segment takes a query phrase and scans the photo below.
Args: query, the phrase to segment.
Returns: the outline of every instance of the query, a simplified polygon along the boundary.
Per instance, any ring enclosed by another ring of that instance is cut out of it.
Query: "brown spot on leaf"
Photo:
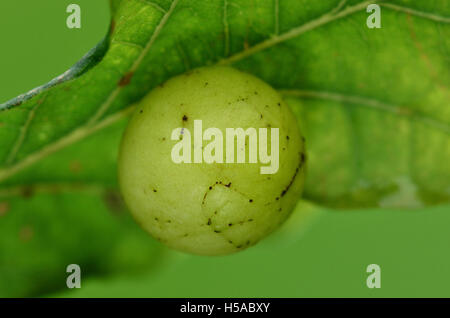
[[[110,29],[110,33],[113,33],[115,29],[116,25],[115,21],[113,19],[111,22]]]
[[[103,200],[109,210],[115,213],[119,213],[119,212],[123,211],[123,207],[124,207],[122,199],[118,192],[114,191],[106,191],[103,196]]]
[[[10,206],[8,202],[0,202],[0,216],[2,216],[6,214],[10,209]]]
[[[127,86],[131,81],[132,78],[134,74],[134,72],[130,72],[126,74],[120,79],[120,80],[118,84],[119,86],[124,87],[122,86]]]
[[[22,195],[23,197],[29,199],[27,198],[31,198],[34,194],[34,190],[31,186],[27,186],[22,189]]]
[[[72,173],[76,174],[78,173],[82,170],[81,163],[79,161],[75,160],[69,163],[69,169]]]
[[[19,232],[19,239],[24,242],[30,241],[33,237],[34,236],[34,232],[33,228],[29,225],[26,225],[21,228]]]
[[[397,112],[398,114],[406,116],[410,116],[413,115],[413,110],[409,109],[405,107],[400,106],[399,108],[398,106]]]

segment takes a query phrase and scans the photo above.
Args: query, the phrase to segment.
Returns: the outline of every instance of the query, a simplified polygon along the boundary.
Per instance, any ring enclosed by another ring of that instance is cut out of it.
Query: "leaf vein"
[[[123,45],[132,47],[137,48],[141,50],[145,49],[144,48],[142,45],[135,43],[127,41],[113,39],[111,42],[112,43],[114,43]]]
[[[35,114],[40,105],[42,104],[47,96],[47,94],[42,98],[40,99],[34,107],[30,110],[27,118],[24,125],[21,127],[20,132],[13,147],[10,152],[6,161],[7,165],[13,162],[17,155],[25,139],[28,132],[28,130],[35,116]]]
[[[148,0],[137,0],[143,3],[153,7],[159,11],[163,13],[165,13],[168,11],[166,10],[160,6],[158,4]]]
[[[175,8],[179,0],[174,0],[172,3],[170,8],[162,18],[158,24],[148,42],[131,67],[127,74],[131,74],[135,72],[138,68],[150,50],[153,44],[157,38],[171,15]],[[91,125],[98,121],[108,110],[123,88],[123,86],[118,85],[112,92],[94,115],[94,116],[89,119],[87,125]]]
[[[405,13],[431,20],[437,22],[446,23],[450,23],[450,17],[445,17],[431,13],[425,12],[402,6],[390,3],[381,3],[382,6],[396,11]]]
[[[341,1],[338,6],[338,7],[324,14],[318,18],[310,21],[300,26],[295,27],[284,33],[272,37],[244,50],[224,59],[220,60],[217,64],[222,65],[226,65],[234,63],[250,56],[256,53],[272,47],[277,44],[300,36],[300,35],[336,20],[343,18],[363,9],[373,1],[366,1],[356,5],[348,7],[345,9],[336,13],[345,2],[346,1]]]
[[[63,137],[33,153],[32,153],[17,163],[5,169],[0,169],[0,182],[12,176],[31,165],[64,148],[71,145],[80,140],[100,130],[113,124],[130,115],[134,110],[135,106],[130,106],[107,117],[93,125],[85,125],[78,128]]]
[[[92,183],[70,182],[52,182],[50,183],[38,183],[22,185],[13,186],[0,188],[0,198],[2,197],[21,196],[30,191],[34,194],[56,194],[72,192],[81,192],[87,194],[96,195],[100,195],[105,193],[110,187],[100,184]]]
[[[400,106],[386,103],[378,100],[365,97],[355,96],[325,91],[304,90],[290,89],[280,89],[279,92],[284,96],[288,96],[310,98],[320,99],[342,103],[346,103],[353,104],[357,106],[371,108],[377,110],[391,113],[395,115],[417,119],[425,124],[441,131],[447,134],[450,134],[450,125],[428,116],[422,114],[418,114],[413,111]]]

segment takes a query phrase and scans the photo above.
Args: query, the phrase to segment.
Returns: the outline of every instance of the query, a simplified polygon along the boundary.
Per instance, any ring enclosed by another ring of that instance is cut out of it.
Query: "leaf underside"
[[[450,2],[443,0],[422,0],[378,1],[382,8],[382,29],[366,28],[366,7],[373,1],[351,0],[346,1],[270,0],[249,1],[227,0],[194,1],[190,0],[111,0],[111,27],[105,40],[74,68],[51,83],[0,106],[0,139],[0,217],[0,232],[15,231],[21,234],[10,240],[2,239],[1,246],[13,248],[16,240],[26,240],[28,223],[43,232],[42,242],[55,240],[54,227],[45,227],[45,216],[56,212],[67,220],[73,218],[73,231],[90,236],[102,217],[103,210],[114,210],[111,199],[117,191],[116,163],[119,140],[134,104],[155,87],[171,77],[197,67],[208,65],[229,65],[258,76],[280,91],[295,114],[306,137],[308,157],[307,176],[304,197],[315,204],[334,208],[375,207],[419,207],[450,202],[450,196]],[[94,244],[89,251],[99,257],[114,254],[114,248],[107,252]],[[120,230],[113,220],[105,225],[107,233],[133,231],[127,228]],[[47,259],[54,258],[74,242],[62,242],[55,253],[49,252]],[[8,256],[7,248],[0,248],[0,256]],[[35,218],[31,220],[26,216],[34,208]],[[147,239],[138,237],[136,247]],[[93,226],[89,230],[79,223]],[[82,202],[73,208],[74,200]]]

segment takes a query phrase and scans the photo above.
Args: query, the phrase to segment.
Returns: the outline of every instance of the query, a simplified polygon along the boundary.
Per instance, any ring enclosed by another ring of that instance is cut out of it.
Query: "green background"
[[[231,256],[214,258],[191,256],[170,251],[158,244],[157,262],[145,269],[147,260],[143,258],[138,270],[130,269],[126,262],[113,272],[114,264],[94,264],[85,271],[82,266],[82,288],[78,290],[64,290],[65,266],[48,264],[49,271],[42,274],[46,279],[53,280],[45,274],[59,273],[56,280],[44,288],[32,289],[35,282],[17,279],[11,282],[25,286],[15,286],[4,280],[0,280],[0,287],[3,296],[46,296],[105,297],[109,296],[140,297],[315,297],[323,296],[340,297],[450,297],[450,259],[448,246],[450,241],[450,214],[448,206],[412,210],[379,210],[343,211],[321,210],[314,207],[301,207],[280,231],[251,249]],[[76,0],[82,8],[82,30],[69,30],[65,25],[67,5],[74,1],[50,0],[39,1],[18,0],[0,2],[0,103],[45,82],[65,71],[91,48],[106,34],[110,22],[107,0]],[[381,289],[367,289],[366,284],[366,266],[373,263],[381,266]],[[147,251],[138,248],[130,252],[124,242],[123,250],[117,259],[131,257]],[[16,255],[18,260],[0,259],[0,264],[19,264],[25,250],[18,246]],[[36,259],[52,247],[35,244]],[[71,248],[84,249],[83,245],[96,243],[81,238],[73,237],[74,242],[84,242]],[[146,235],[131,222],[131,235]],[[47,215],[48,219],[61,217],[65,212],[53,210],[54,215]],[[102,235],[102,214],[99,218],[98,236]],[[7,270],[14,275],[14,269],[3,266],[0,270]],[[149,247],[157,243],[148,238]],[[0,223],[6,220],[0,214]],[[13,235],[1,232],[0,236]],[[28,240],[20,244],[32,244]],[[128,242],[126,237],[118,239]],[[29,213],[34,214],[31,205]]]

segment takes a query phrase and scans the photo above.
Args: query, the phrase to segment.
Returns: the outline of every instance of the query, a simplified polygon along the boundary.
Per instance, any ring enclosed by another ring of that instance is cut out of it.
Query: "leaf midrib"
[[[348,95],[334,92],[310,90],[288,89],[280,89],[279,92],[284,96],[302,97],[307,98],[313,98],[331,101],[352,104],[362,107],[371,108],[380,111],[391,113],[400,117],[414,118],[433,128],[441,131],[446,134],[450,135],[450,124],[444,122],[425,115],[416,113],[414,110],[380,101],[376,99],[352,95]]]
[[[140,53],[138,57],[132,65],[127,74],[133,74],[138,69],[141,64],[143,60],[150,50],[153,44],[156,40],[164,27],[169,18],[173,12],[179,1],[180,0],[173,0],[169,10],[166,12],[156,27],[148,42],[144,48]],[[104,103],[100,107],[93,117],[91,117],[87,123],[87,125],[91,125],[95,123],[106,113],[113,103],[118,95],[122,91],[124,86],[118,85],[110,94]],[[143,2],[153,7],[147,0]]]

